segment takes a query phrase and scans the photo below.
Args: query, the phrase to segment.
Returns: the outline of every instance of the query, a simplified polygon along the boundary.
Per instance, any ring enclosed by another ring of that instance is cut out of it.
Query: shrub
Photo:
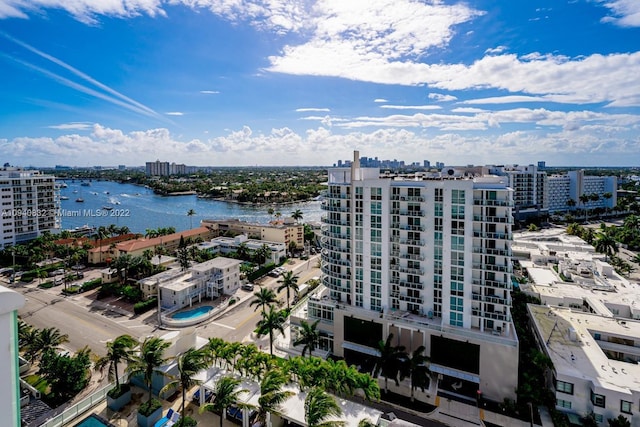
[[[67,294],[76,294],[80,292],[81,288],[80,286],[74,285],[75,286],[70,286],[65,289],[62,290],[62,293]]]
[[[124,394],[130,390],[130,385],[128,384],[120,384],[120,386],[119,387],[115,387],[112,389],[107,393],[110,398],[115,399],[116,399]]]
[[[136,314],[140,314],[148,311],[157,306],[157,297],[156,299],[155,297],[148,300],[139,302],[135,304],[134,305],[134,313]]]
[[[236,303],[236,299],[235,298],[231,298],[229,301],[228,305],[232,305]]]
[[[255,280],[263,276],[275,268],[275,265],[271,263],[264,266],[256,270],[251,273],[247,274],[247,278],[250,282]]]
[[[48,289],[54,287],[55,285],[56,284],[52,281],[48,281],[39,285],[40,288]]]
[[[149,401],[145,402],[141,404],[138,411],[141,415],[145,416],[149,416],[151,414],[156,410],[162,406],[161,402],[157,399],[153,398]]]
[[[176,424],[173,426],[178,427],[193,427],[197,426],[197,421],[189,416],[185,416],[184,418],[180,418]]]
[[[101,286],[102,282],[102,278],[98,278],[83,283],[81,286],[81,292],[83,292],[95,289]]]

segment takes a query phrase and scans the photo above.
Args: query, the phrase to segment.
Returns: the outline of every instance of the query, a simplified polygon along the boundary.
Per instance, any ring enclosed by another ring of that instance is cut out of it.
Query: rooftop
[[[596,334],[625,338],[632,341],[638,341],[640,336],[640,322],[629,320],[621,320],[573,310],[563,307],[556,307],[529,305],[528,309],[537,331],[557,372],[570,376],[594,382],[594,386],[608,389],[627,394],[640,389],[640,365],[618,360],[608,359],[601,346],[613,347],[617,344],[595,339]],[[637,347],[625,346],[632,351]]]

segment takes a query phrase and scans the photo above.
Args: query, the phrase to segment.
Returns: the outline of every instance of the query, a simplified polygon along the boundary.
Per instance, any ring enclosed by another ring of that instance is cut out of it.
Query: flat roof
[[[542,306],[529,304],[528,309],[536,329],[546,348],[546,352],[553,362],[556,373],[593,382],[594,386],[625,394],[640,391],[640,365],[608,358],[601,347],[616,344],[595,339],[595,333],[638,341],[640,334],[640,322],[631,320],[611,318],[561,307]],[[638,348],[628,346],[629,352]]]
[[[202,263],[196,264],[190,267],[190,270],[202,272],[205,272],[213,268],[223,269],[226,268],[230,268],[234,266],[242,264],[242,261],[230,258],[222,257],[217,257]]]

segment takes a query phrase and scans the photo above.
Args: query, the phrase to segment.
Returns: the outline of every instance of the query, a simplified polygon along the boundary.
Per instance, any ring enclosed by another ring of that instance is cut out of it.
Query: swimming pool
[[[214,308],[211,306],[203,306],[195,309],[185,311],[181,311],[171,315],[172,319],[180,320],[193,319],[203,316],[210,312]]]
[[[114,427],[114,425],[108,422],[95,414],[91,414],[90,416],[82,420],[76,427]]]

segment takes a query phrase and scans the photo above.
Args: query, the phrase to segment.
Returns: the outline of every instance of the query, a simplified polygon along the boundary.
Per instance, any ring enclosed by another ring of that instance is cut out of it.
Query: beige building
[[[126,254],[133,256],[142,256],[145,250],[149,249],[155,252],[156,248],[163,247],[165,252],[169,253],[175,251],[178,247],[182,237],[185,241],[192,240],[208,240],[212,238],[214,232],[207,227],[199,227],[193,229],[150,239],[144,238],[122,242],[117,244],[113,252],[114,258]]]
[[[239,220],[203,220],[200,225],[211,229],[215,234],[215,238],[227,232],[231,232],[235,234],[246,234],[250,238],[286,244],[287,249],[290,242],[294,241],[299,249],[304,247],[304,225],[297,223],[291,218],[286,218],[282,220],[268,224],[261,224],[244,222]]]

